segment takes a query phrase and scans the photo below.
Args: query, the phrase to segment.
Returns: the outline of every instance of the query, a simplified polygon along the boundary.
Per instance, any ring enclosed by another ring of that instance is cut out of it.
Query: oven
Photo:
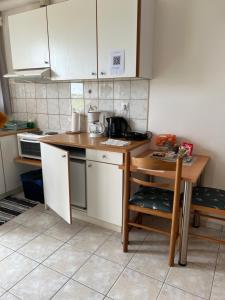
[[[23,158],[41,159],[41,155],[40,138],[41,138],[50,134],[52,133],[48,132],[50,133],[46,132],[38,131],[36,132],[29,132],[21,133],[17,134],[18,148],[19,155],[22,159]]]

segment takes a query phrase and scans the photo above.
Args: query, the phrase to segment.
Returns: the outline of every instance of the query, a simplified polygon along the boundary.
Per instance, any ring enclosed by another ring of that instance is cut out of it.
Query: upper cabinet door
[[[137,51],[138,4],[138,0],[97,0],[98,28],[98,66],[99,78],[133,77],[136,77]],[[118,64],[120,64],[120,68],[118,68]]]
[[[88,79],[97,79],[97,53],[96,30],[96,0],[71,0],[68,1],[48,6],[47,10],[48,16],[49,41],[51,66],[52,72],[52,79],[59,80]]]
[[[10,16],[8,17],[9,25],[10,41],[11,45],[12,59],[13,69],[25,69],[42,68],[49,67],[49,59],[48,40],[47,27],[46,8],[40,8],[34,10]]]
[[[70,199],[69,176],[69,155],[67,151],[61,149],[47,144],[41,143],[42,170],[43,176],[44,191],[45,203],[46,204],[67,222],[71,225],[71,208]]]

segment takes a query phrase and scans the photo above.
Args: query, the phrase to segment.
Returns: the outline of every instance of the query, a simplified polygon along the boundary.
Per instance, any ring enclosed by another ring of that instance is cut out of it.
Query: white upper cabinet
[[[10,41],[11,45],[12,59],[13,69],[23,69],[42,68],[49,67],[49,59],[48,40],[47,27],[46,8],[40,8],[34,10],[10,16],[8,17],[9,25]]]
[[[97,79],[97,53],[96,30],[96,0],[71,0],[66,2],[50,5],[47,9],[48,19],[49,39],[50,55],[52,74],[52,79],[59,80],[82,79]]]
[[[138,6],[138,0],[97,0],[98,30],[98,50],[99,78],[118,77],[136,77],[136,63],[137,57],[136,53],[137,49],[137,28]],[[124,70],[119,71],[119,74],[115,74],[118,72],[112,70],[112,63],[110,63],[114,51],[120,53],[121,51],[122,66],[120,67]]]
[[[97,0],[97,12],[98,52],[98,78],[109,78],[125,77],[135,78],[137,77],[152,78],[152,52],[154,16],[154,0]]]

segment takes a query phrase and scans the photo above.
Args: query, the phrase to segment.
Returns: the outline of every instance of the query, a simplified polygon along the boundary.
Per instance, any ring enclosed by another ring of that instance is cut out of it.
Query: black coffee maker
[[[128,131],[130,131],[130,127],[128,123],[125,118],[121,117],[110,117],[106,119],[108,123],[108,137],[111,138],[121,138],[125,136]]]

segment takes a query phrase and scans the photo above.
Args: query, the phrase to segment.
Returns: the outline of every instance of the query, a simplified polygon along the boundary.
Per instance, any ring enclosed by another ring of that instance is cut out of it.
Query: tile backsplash
[[[71,114],[73,108],[85,115],[84,120],[86,123],[86,116],[89,109],[90,105],[95,106],[100,111],[106,111],[111,112],[116,115],[125,117],[129,122],[132,130],[143,131],[147,131],[147,123],[148,113],[150,80],[139,80],[107,81],[85,81],[81,83],[21,83],[10,81],[10,85],[12,112],[12,118],[19,120],[30,120],[35,122],[40,129],[59,130],[65,131],[70,130],[71,124]],[[128,105],[128,110],[123,110],[124,105]]]

